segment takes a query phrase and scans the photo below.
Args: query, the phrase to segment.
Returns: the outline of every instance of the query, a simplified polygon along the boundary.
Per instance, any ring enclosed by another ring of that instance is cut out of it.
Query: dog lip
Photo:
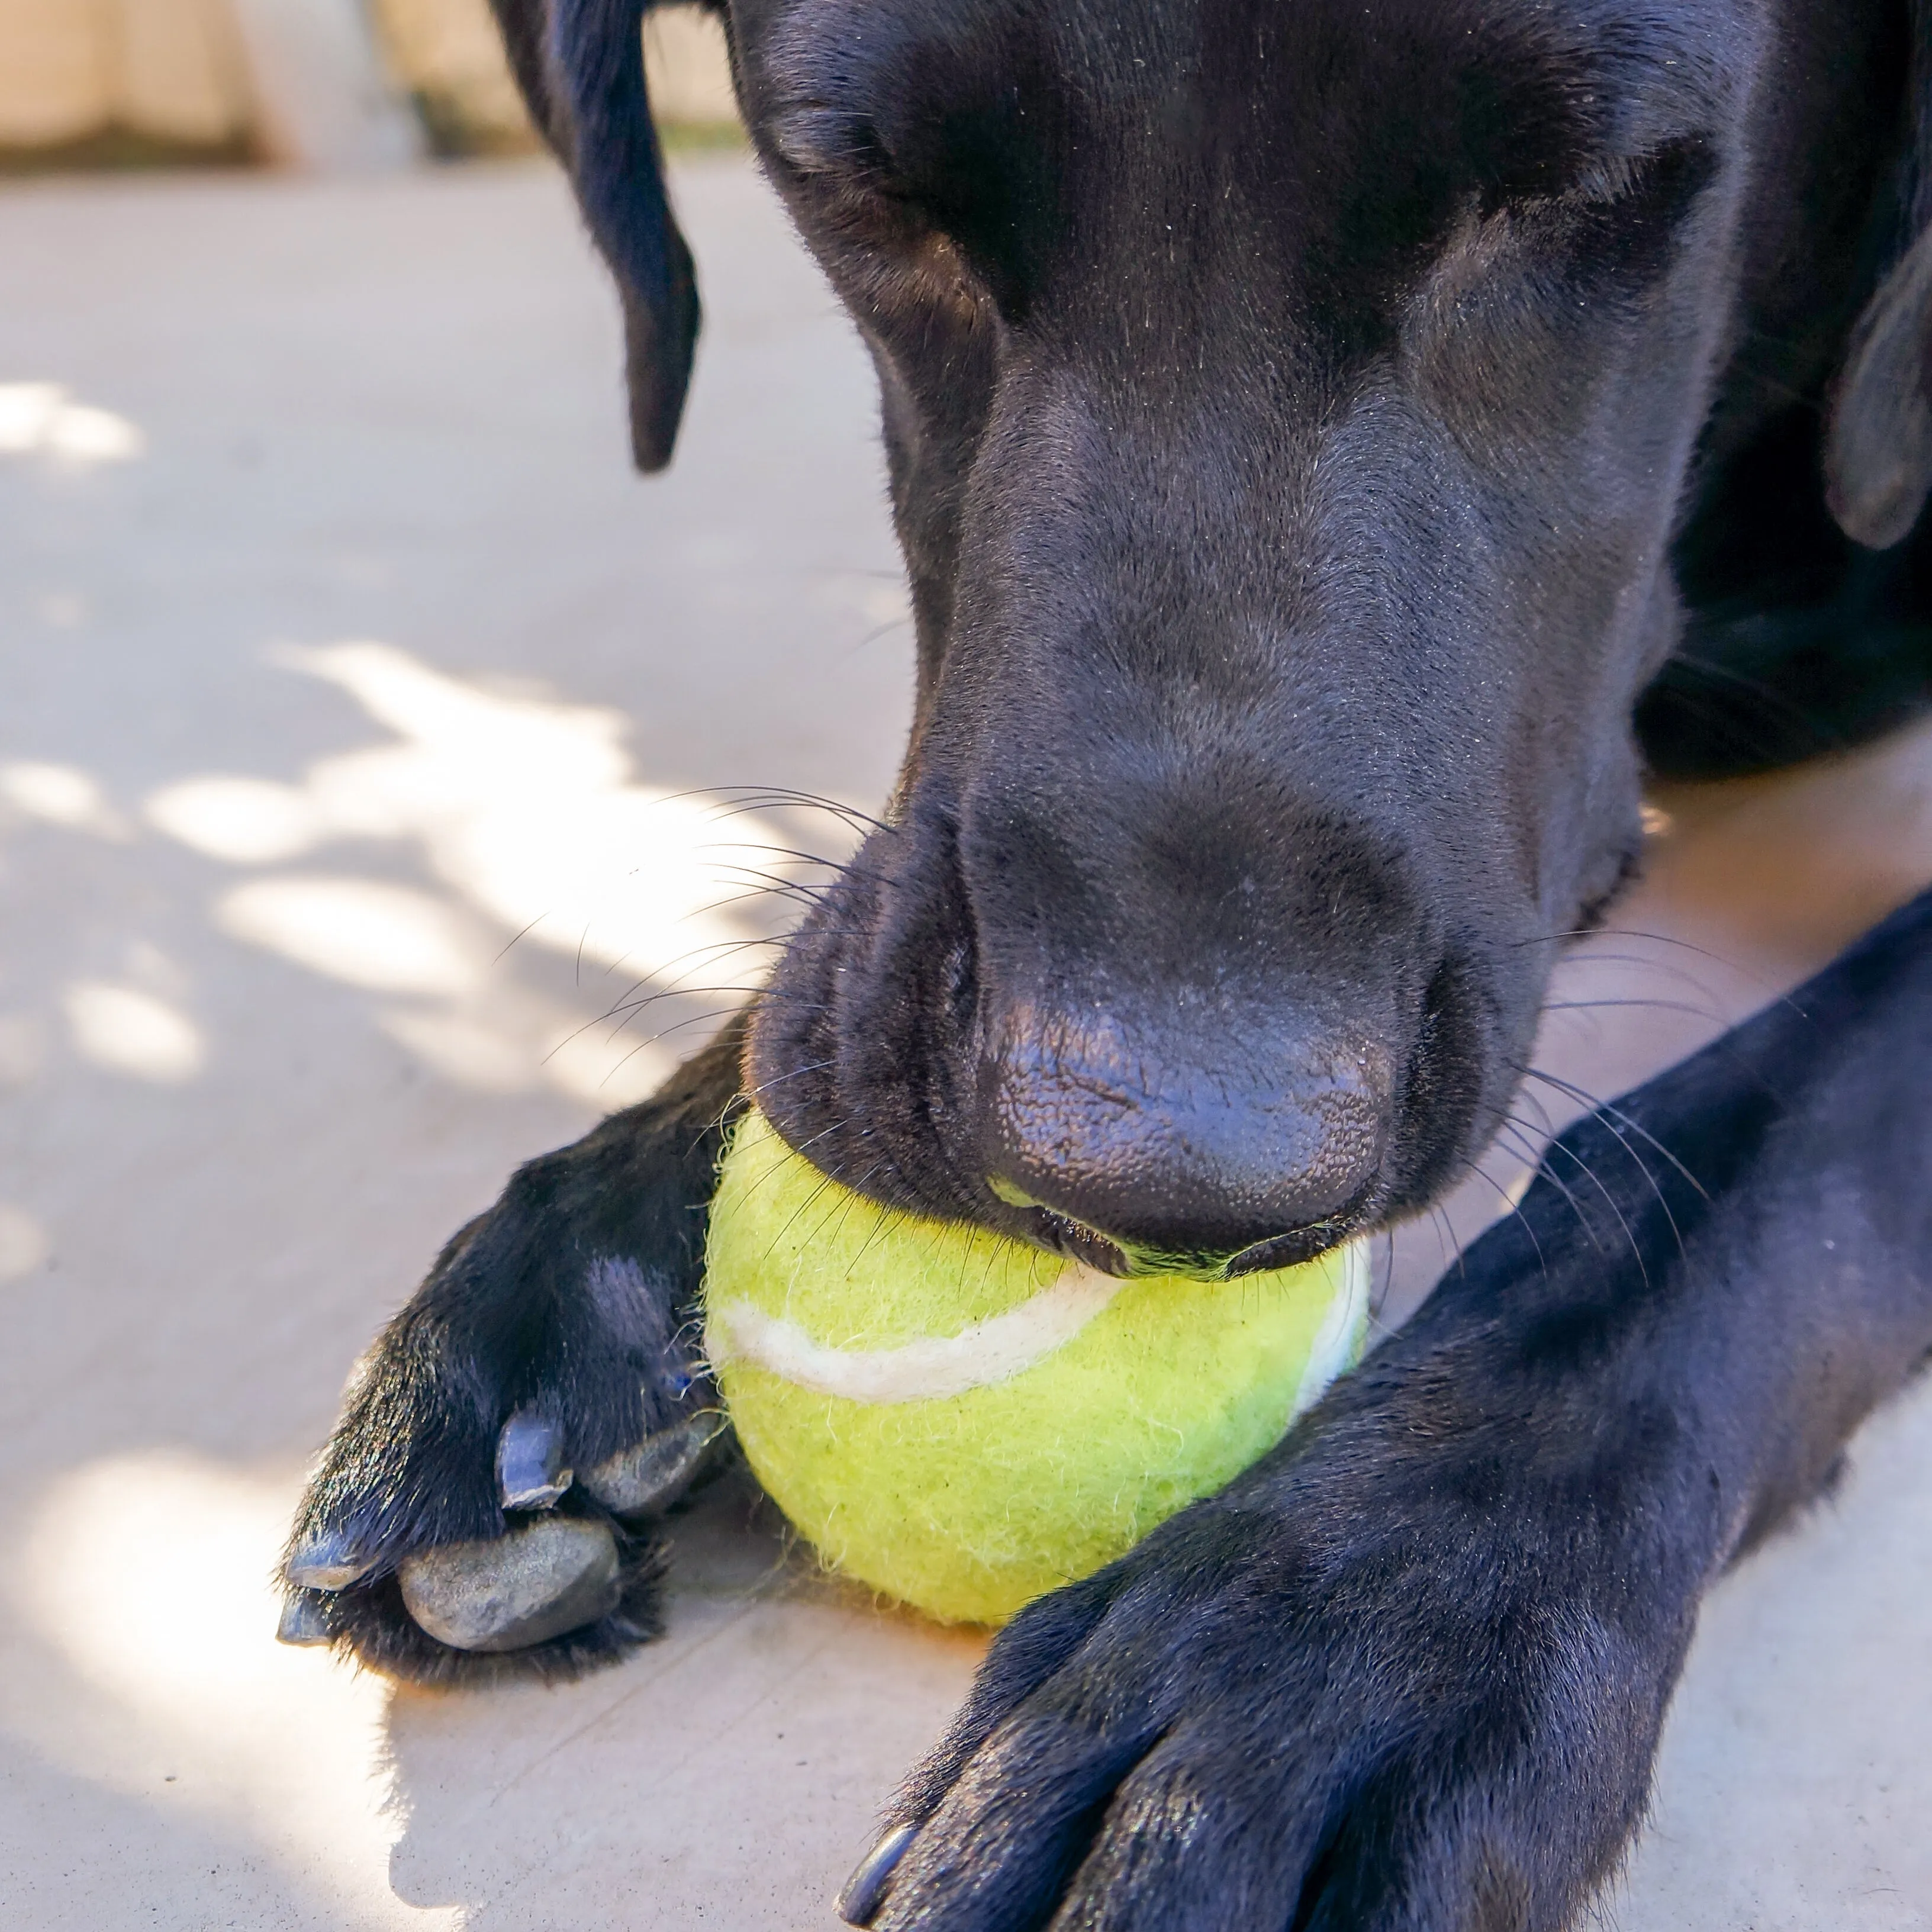
[[[1226,1258],[1220,1278],[1229,1280],[1258,1272],[1270,1271],[1306,1264],[1360,1232],[1365,1218],[1352,1203],[1350,1209],[1251,1244]]]
[[[1138,1272],[1128,1252],[1118,1244],[1078,1220],[1029,1200],[1012,1200],[1003,1186],[999,1198],[1021,1210],[1024,1225],[1021,1238],[1111,1276],[1124,1278]]]
[[[1202,1281],[1229,1281],[1245,1275],[1304,1264],[1361,1233],[1369,1218],[1363,1211],[1366,1190],[1336,1214],[1262,1239],[1232,1252],[1166,1252],[1122,1242],[1070,1216],[1040,1203],[1003,1176],[988,1177],[987,1186],[1004,1204],[1020,1210],[1030,1225],[1024,1238],[1108,1274],[1122,1276],[1178,1276]]]
[[[988,1188],[1003,1204],[1021,1210],[1030,1226],[1024,1238],[1108,1274],[1121,1276],[1178,1276],[1202,1281],[1228,1281],[1250,1274],[1281,1269],[1309,1262],[1360,1232],[1364,1222],[1360,1196],[1337,1213],[1229,1252],[1169,1252],[1149,1249],[1110,1237],[1077,1219],[1040,1203],[1003,1176],[988,1177]]]

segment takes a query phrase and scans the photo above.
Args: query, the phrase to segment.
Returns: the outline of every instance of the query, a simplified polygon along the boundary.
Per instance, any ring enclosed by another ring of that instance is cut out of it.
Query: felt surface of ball
[[[1336,1250],[1306,1265],[1215,1282],[1167,1275],[1122,1280],[986,1232],[909,1217],[844,1190],[792,1150],[754,1111],[734,1132],[712,1208],[706,1261],[705,1348],[751,1467],[780,1508],[832,1566],[942,1621],[998,1623],[1035,1596],[1088,1574],[1124,1552],[1184,1504],[1219,1488],[1277,1442],[1294,1416],[1359,1354],[1366,1328],[1368,1264],[1359,1246]]]

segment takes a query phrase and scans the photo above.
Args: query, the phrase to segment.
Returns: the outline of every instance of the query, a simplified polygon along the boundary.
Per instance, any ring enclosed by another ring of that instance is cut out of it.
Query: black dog
[[[1932,0],[730,0],[739,89],[763,160],[872,348],[920,640],[917,716],[891,820],[806,922],[755,1009],[651,1101],[519,1173],[497,1206],[460,1234],[368,1358],[296,1528],[289,1624],[407,1676],[578,1670],[652,1630],[649,1535],[624,1532],[625,1569],[503,1654],[448,1649],[406,1614],[398,1566],[436,1546],[505,1535],[506,1502],[584,1516],[646,1512],[690,1476],[706,1428],[688,1322],[718,1135],[746,1091],[829,1172],[884,1200],[1001,1229],[1120,1272],[1156,1265],[1228,1276],[1298,1258],[1427,1204],[1489,1141],[1520,1075],[1556,944],[1593,920],[1631,866],[1640,772],[1750,770],[1865,736],[1924,704],[1932,659]],[[1826,1480],[1846,1433],[1932,1347],[1922,1045],[1932,1012],[1932,910],[1922,902],[1798,998],[1562,1142],[1521,1211],[1263,1466],[1095,1579],[1036,1605],[998,1644],[953,1738],[909,1786],[896,1829],[848,1896],[854,1918],[943,1927],[1560,1927],[1632,1828],[1662,1712],[1706,1582]],[[638,459],[668,460],[698,322],[689,261],[660,187],[631,0],[496,0],[520,75],[624,291]]]

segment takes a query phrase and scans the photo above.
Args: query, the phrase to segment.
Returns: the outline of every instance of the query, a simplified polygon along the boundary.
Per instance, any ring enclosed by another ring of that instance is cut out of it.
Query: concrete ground
[[[745,896],[780,848],[836,851],[838,824],[771,794],[784,787],[876,806],[908,712],[908,646],[860,353],[742,162],[694,164],[677,184],[705,274],[710,324],[676,471],[646,484],[625,466],[613,304],[550,173],[482,169],[324,188],[253,179],[34,186],[0,198],[0,1924],[25,1928],[476,1927],[495,1932],[820,1926],[881,1797],[961,1694],[979,1646],[817,1587],[728,1495],[685,1520],[668,1638],[621,1669],[569,1688],[435,1696],[399,1691],[274,1642],[268,1574],[299,1480],[352,1355],[512,1165],[646,1088],[745,982],[783,902]],[[1897,1932],[1932,1925],[1932,1397],[1916,1398],[1868,1430],[1844,1498],[1716,1594],[1671,1722],[1652,1826],[1609,1911],[1630,1932]],[[1664,798],[1648,881],[1563,982],[1564,1000],[1657,1000],[1552,1015],[1542,1063],[1607,1094],[1789,985],[1932,874],[1932,733],[1918,732],[1835,767]],[[1426,1286],[1450,1238],[1429,1222],[1396,1242],[1390,1318]],[[1496,1206],[1475,1182],[1448,1214],[1465,1239]]]

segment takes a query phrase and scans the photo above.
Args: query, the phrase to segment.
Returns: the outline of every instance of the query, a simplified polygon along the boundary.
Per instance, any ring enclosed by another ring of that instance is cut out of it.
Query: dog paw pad
[[[526,1648],[598,1621],[616,1608],[620,1598],[620,1558],[615,1538],[604,1523],[569,1517],[544,1516],[514,1530],[506,1538],[440,1546],[411,1556],[400,1565],[400,1581],[404,1605],[416,1623],[440,1642],[462,1651],[494,1652]]]
[[[624,1517],[645,1516],[660,1511],[679,1498],[700,1474],[728,1428],[723,1414],[714,1411],[686,1418],[580,1473],[579,1480],[586,1491],[615,1514]]]

